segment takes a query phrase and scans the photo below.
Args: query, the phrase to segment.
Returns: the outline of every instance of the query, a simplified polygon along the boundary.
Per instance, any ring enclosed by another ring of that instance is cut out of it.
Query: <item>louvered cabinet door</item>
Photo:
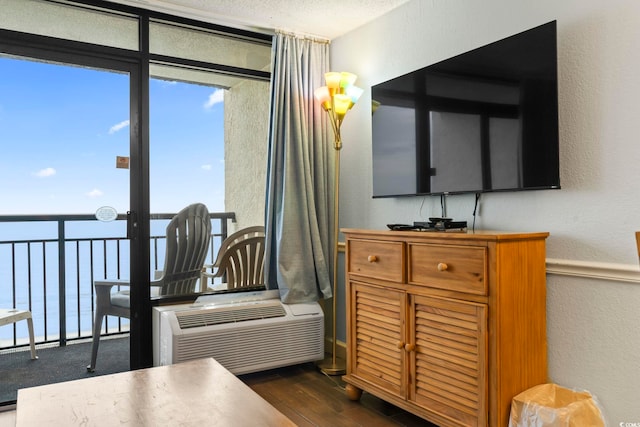
[[[387,289],[358,282],[350,282],[350,309],[352,316],[350,325],[352,338],[350,342],[350,350],[353,354],[350,358],[350,374],[363,380],[376,385],[386,391],[406,399],[405,376],[405,353],[403,349],[405,341],[406,296],[404,292]]]
[[[418,405],[464,426],[487,426],[487,305],[437,297],[410,295],[409,300],[410,307],[409,344],[412,350],[409,354],[410,371],[412,376],[409,380],[409,400]]]

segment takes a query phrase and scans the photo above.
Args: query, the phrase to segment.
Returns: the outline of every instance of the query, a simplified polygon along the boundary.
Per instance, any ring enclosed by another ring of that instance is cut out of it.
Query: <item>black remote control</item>
[[[391,230],[397,231],[402,230],[414,230],[418,228],[420,228],[414,225],[404,224],[387,224],[387,227]]]

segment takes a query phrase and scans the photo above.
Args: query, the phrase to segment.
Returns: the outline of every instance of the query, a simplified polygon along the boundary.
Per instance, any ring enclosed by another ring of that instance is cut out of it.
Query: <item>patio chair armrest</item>
[[[95,290],[97,302],[98,305],[104,308],[109,306],[111,290],[114,286],[130,286],[130,280],[95,280],[93,284]]]
[[[214,269],[216,265],[212,264],[204,264],[204,265],[201,271],[200,280],[200,292],[204,292],[208,290],[212,290],[214,289],[208,286],[208,279],[213,279],[217,277],[221,277],[224,271],[218,268],[213,272],[208,272],[207,269]]]
[[[115,279],[111,280],[110,279],[106,280],[95,280],[94,283],[94,287],[98,288],[99,287],[108,287],[110,288],[114,286],[131,286],[130,281],[125,279]]]
[[[98,300],[103,301],[109,301],[111,297],[111,291],[114,286],[122,286],[131,287],[131,284],[129,280],[115,280],[98,280],[94,281],[94,286]],[[162,287],[162,281],[151,281],[149,286],[156,287]]]
[[[216,266],[213,264],[204,264],[204,265],[201,271],[201,276],[209,278],[221,277],[224,272],[225,271],[218,268],[214,271],[213,270]],[[212,270],[212,272],[207,272],[208,268]]]

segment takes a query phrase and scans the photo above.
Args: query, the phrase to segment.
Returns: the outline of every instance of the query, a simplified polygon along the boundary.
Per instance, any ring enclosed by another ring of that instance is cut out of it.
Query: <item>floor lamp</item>
[[[326,85],[315,90],[314,95],[328,114],[334,135],[335,166],[334,191],[333,270],[333,284],[332,337],[332,356],[330,360],[323,361],[319,366],[322,372],[328,375],[340,375],[346,372],[343,364],[338,364],[336,356],[336,345],[337,341],[336,324],[338,261],[339,206],[340,153],[342,145],[340,129],[345,116],[348,111],[357,101],[363,91],[354,85],[357,76],[347,72],[327,72],[325,76]]]

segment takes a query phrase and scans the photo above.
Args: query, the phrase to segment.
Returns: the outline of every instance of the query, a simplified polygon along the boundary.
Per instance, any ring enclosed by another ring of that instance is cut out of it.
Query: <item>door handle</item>
[[[138,222],[137,213],[132,211],[127,211],[127,239],[131,240],[137,238],[138,228]]]

